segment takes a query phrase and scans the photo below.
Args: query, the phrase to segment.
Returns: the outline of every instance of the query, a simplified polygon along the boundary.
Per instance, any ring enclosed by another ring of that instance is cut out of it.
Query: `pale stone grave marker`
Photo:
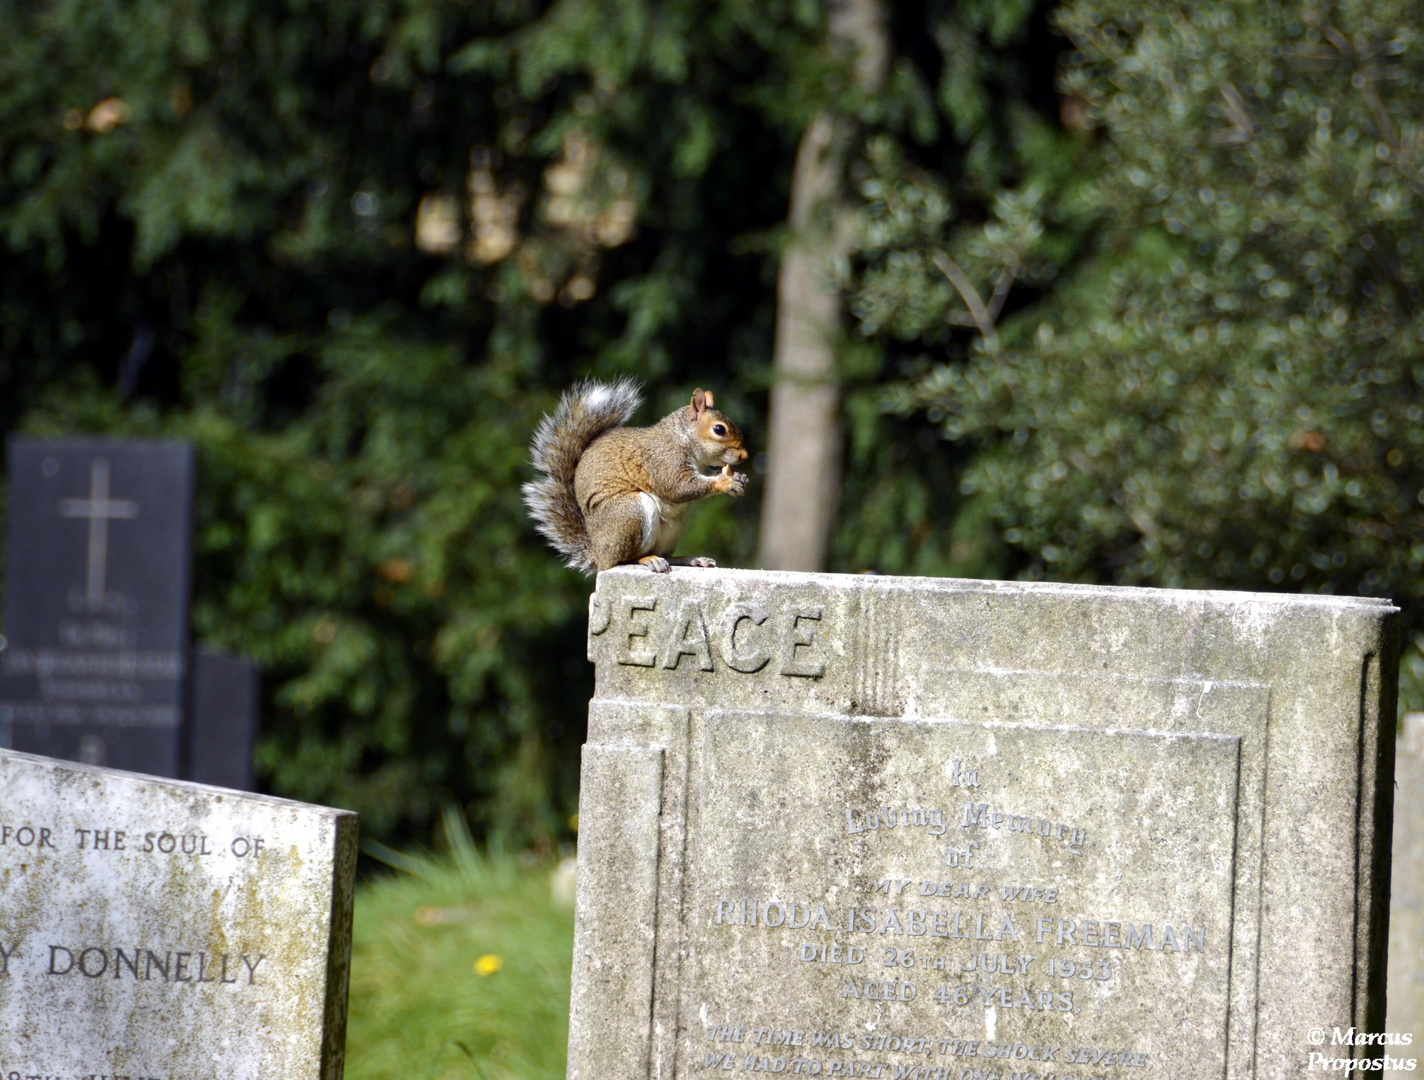
[[[621,568],[601,574],[590,605],[589,654],[597,668],[580,795],[580,853],[569,1065],[573,1080],[624,1080],[755,1072],[909,1080],[1125,1077],[1189,1080],[1297,1075],[1308,1063],[1311,1027],[1340,1024],[1381,1031],[1397,612],[1380,600],[750,572]]]
[[[62,1077],[66,1080],[339,1080],[342,1072],[357,826],[354,813],[0,750],[0,1077]]]
[[[1390,1057],[1424,1061],[1424,713],[1405,714],[1404,729],[1398,741],[1395,768],[1395,809],[1391,884],[1388,974],[1387,1030],[1392,1033],[1408,1033],[1413,1038],[1409,1048],[1391,1047]],[[1384,1071],[1385,1080],[1399,1080],[1416,1075],[1415,1070],[1393,1069]]]

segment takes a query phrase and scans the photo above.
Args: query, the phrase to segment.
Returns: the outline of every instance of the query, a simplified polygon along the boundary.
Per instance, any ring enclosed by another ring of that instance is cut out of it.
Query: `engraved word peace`
[[[591,605],[590,634],[601,637],[617,622],[617,661],[620,665],[676,669],[685,656],[702,671],[714,671],[720,666],[746,674],[759,672],[775,660],[779,675],[817,679],[825,675],[826,664],[818,655],[821,606],[789,604],[772,615],[755,603],[732,603],[710,627],[697,600],[685,599],[670,620],[662,616],[655,596],[620,596],[611,604],[594,595]]]

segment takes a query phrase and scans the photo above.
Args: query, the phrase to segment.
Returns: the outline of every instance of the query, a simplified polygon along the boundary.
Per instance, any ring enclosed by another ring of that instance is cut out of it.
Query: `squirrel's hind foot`
[[[715,568],[717,564],[714,559],[707,557],[688,557],[668,558],[657,555],[647,555],[636,560],[654,573],[668,573],[672,566],[700,568]]]

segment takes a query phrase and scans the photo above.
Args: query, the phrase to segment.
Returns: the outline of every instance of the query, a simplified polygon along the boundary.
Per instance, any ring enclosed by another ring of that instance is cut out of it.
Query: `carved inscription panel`
[[[1170,1080],[1226,1075],[1232,914],[1240,740],[1234,736],[712,711],[694,736],[700,791],[689,811],[689,937],[678,1076],[750,1071],[910,1080],[957,1077],[1149,1077]]]
[[[133,1077],[167,1080],[246,1080],[325,1077],[341,1043],[328,1037],[330,1002],[339,996],[343,1018],[356,818],[344,812],[0,751],[0,1077]]]

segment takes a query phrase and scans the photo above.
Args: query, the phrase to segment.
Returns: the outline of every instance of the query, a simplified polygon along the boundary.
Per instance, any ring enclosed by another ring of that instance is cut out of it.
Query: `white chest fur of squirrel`
[[[670,559],[683,532],[688,504],[716,493],[742,495],[748,478],[731,467],[748,459],[740,429],[713,406],[713,393],[695,390],[690,403],[646,428],[623,427],[641,403],[639,389],[631,379],[611,383],[583,382],[566,391],[554,413],[541,419],[531,446],[533,464],[544,476],[523,486],[523,497],[536,526],[571,567],[592,573],[623,563],[639,562],[655,572],[667,572],[671,564],[707,567],[716,565],[708,558]]]

